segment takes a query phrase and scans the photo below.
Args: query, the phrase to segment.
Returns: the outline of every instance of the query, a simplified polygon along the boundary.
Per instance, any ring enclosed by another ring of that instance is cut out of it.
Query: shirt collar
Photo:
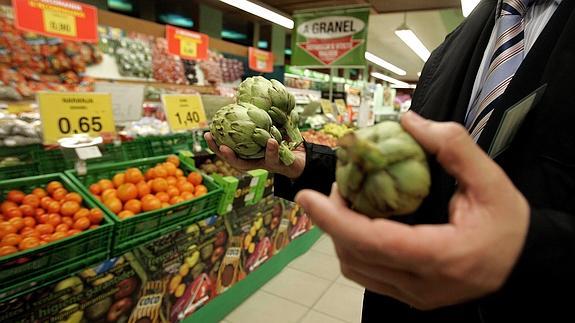
[[[503,0],[498,0],[496,11],[495,13],[496,19],[499,17],[501,10],[501,6],[503,2]],[[539,0],[535,2],[535,4],[544,2],[545,1],[553,1],[558,5],[560,5],[563,0]]]

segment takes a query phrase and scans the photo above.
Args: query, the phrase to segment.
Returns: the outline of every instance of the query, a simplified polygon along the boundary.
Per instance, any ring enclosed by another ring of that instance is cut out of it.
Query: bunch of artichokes
[[[295,98],[293,94],[289,93],[283,84],[274,79],[268,80],[261,76],[257,76],[248,78],[241,83],[238,89],[237,101],[240,102],[250,103],[259,108],[267,112],[276,127],[285,133],[289,140],[290,147],[296,147],[304,141],[298,127],[298,113],[294,110],[295,104]]]
[[[337,152],[337,164],[336,179],[340,193],[350,203],[352,208],[373,218],[377,218],[408,214],[414,212],[428,194],[431,181],[425,154],[419,144],[395,121],[386,121],[372,127],[359,130],[355,132],[347,134],[339,140],[340,148]]]
[[[279,150],[279,157],[282,162],[287,165],[291,165],[295,159],[295,157],[286,144],[282,140],[280,131],[273,125],[271,117],[264,111],[251,104],[242,102],[227,105],[218,110],[213,119],[210,130],[215,141],[218,145],[225,145],[231,148],[240,158],[247,159],[255,159],[264,158],[267,140],[273,138],[280,143]]]

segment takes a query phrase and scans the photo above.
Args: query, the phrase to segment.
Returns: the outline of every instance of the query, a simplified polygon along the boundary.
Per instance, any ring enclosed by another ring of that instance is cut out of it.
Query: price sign
[[[326,99],[321,99],[320,102],[321,107],[324,114],[330,114],[334,115],[333,107],[332,102]]]
[[[335,101],[336,107],[338,111],[339,114],[343,115],[347,110],[347,108],[344,100],[342,99],[336,99]]]
[[[205,112],[201,98],[199,95],[180,95],[164,94],[162,96],[162,100],[166,113],[166,117],[172,131],[190,130],[199,128],[203,128],[207,126],[207,121]]]
[[[274,57],[273,53],[266,51],[260,50],[249,46],[249,68],[256,71],[260,72],[269,73],[273,72]]]
[[[115,127],[112,109],[111,97],[109,94],[97,93],[70,93],[44,92],[38,94],[38,101],[43,129],[44,144],[56,144],[59,139],[77,134],[88,134],[93,136],[97,136],[101,133],[115,133]]]
[[[209,38],[207,35],[178,28],[166,24],[166,36],[168,43],[168,51],[170,54],[177,55],[184,59],[203,60],[207,59],[208,57]]]
[[[16,28],[22,30],[41,34],[50,37],[57,37],[75,41],[80,41],[98,43],[98,33],[97,29],[98,21],[98,16],[96,7],[66,0],[12,0],[13,5],[15,24]]]

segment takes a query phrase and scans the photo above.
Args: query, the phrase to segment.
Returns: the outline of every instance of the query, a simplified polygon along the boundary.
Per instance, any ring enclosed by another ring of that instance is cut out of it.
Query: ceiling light
[[[383,74],[378,72],[372,72],[371,75],[372,76],[374,77],[385,81],[399,86],[405,86],[409,87],[409,84]]]
[[[464,17],[466,17],[470,14],[480,1],[481,0],[461,0],[462,13]]]
[[[417,72],[417,76],[420,77],[421,77],[421,72]]]
[[[245,0],[220,0],[220,1],[237,8],[279,25],[289,29],[294,29],[294,21],[291,19],[259,5],[249,1]]]
[[[398,75],[403,76],[407,74],[406,71],[392,64],[373,54],[369,52],[365,52],[365,59],[377,65],[394,73]]]
[[[395,33],[403,42],[425,62],[430,57],[430,52],[414,33],[414,32],[405,25],[404,25],[395,31]]]

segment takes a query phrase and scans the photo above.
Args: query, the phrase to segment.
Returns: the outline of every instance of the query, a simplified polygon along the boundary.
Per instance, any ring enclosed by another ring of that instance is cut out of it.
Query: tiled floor
[[[286,323],[290,322],[313,323],[360,323],[363,294],[363,288],[353,282],[348,280],[341,275],[339,265],[331,239],[324,234],[317,243],[307,253],[293,261],[280,273],[226,317],[222,323]]]

